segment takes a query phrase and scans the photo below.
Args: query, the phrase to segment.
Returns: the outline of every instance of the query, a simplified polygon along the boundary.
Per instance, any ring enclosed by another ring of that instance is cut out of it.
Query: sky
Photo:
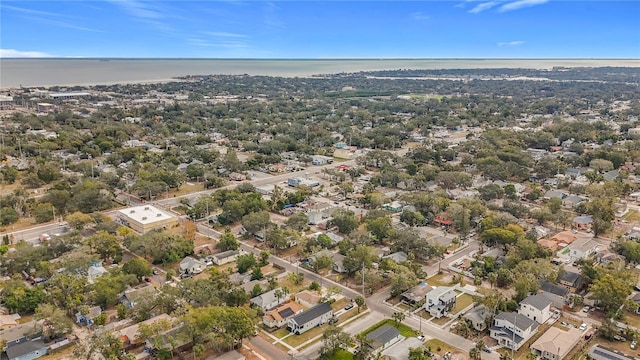
[[[218,58],[536,58],[640,58],[640,1],[472,0],[428,1],[306,1],[217,0],[181,1],[102,0],[84,1],[1,0],[0,5],[0,57]]]

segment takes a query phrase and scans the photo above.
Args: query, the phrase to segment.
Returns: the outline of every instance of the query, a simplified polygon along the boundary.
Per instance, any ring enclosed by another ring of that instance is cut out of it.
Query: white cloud
[[[36,51],[22,51],[14,49],[0,49],[0,58],[34,58],[53,57],[54,55],[48,53]]]
[[[132,0],[111,0],[109,1],[120,6],[127,12],[131,15],[138,18],[143,19],[159,19],[164,17],[162,13],[152,6],[149,5],[151,3]]]
[[[487,2],[484,2],[477,5],[467,12],[471,13],[479,13],[486,10],[490,9],[499,4],[499,2],[497,1],[491,1]]]
[[[204,34],[215,37],[224,38],[246,38],[247,36],[243,34],[234,33],[222,32],[212,32],[206,31],[208,32],[203,32]]]
[[[57,13],[42,11],[34,10],[20,7],[3,4],[1,8],[25,14],[34,15],[51,16],[58,17],[63,16],[65,15]]]
[[[503,47],[508,46],[508,47],[519,46],[524,44],[524,41],[512,41],[510,42],[500,42],[496,45]]]
[[[533,6],[543,4],[548,2],[550,0],[520,0],[512,2],[502,5],[498,10],[498,12],[505,12]]]
[[[423,20],[427,20],[431,17],[421,12],[413,12],[411,15],[414,20],[422,21]]]

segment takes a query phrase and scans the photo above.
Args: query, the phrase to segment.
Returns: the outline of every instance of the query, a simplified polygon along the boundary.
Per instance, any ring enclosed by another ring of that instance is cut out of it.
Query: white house
[[[253,298],[249,300],[252,305],[260,308],[264,310],[268,310],[273,308],[281,304],[287,300],[288,296],[284,296],[284,293],[279,299],[276,295],[276,292],[282,292],[282,289],[278,288],[262,294]]]
[[[108,272],[102,265],[101,263],[92,263],[90,267],[88,268],[87,273],[87,280],[89,284],[94,284],[95,280]]]
[[[388,325],[384,325],[371,332],[366,335],[367,343],[374,351],[380,351],[385,349],[389,347],[399,341],[403,339],[403,337],[398,330],[394,327]]]
[[[457,293],[455,292],[453,287],[440,286],[442,287],[437,287],[430,291],[425,296],[426,301],[424,306],[426,311],[430,313],[430,315],[436,318],[439,318],[443,316],[450,310],[455,306]]]
[[[537,357],[546,360],[563,360],[578,343],[582,337],[583,332],[573,327],[569,327],[565,329],[556,327],[550,327],[546,332],[531,345],[530,349]]]
[[[333,312],[331,306],[326,303],[321,303],[297,315],[289,320],[287,328],[292,332],[299,335],[315,327],[323,324],[333,317]]]
[[[527,317],[532,320],[536,321],[540,323],[545,323],[552,315],[551,311],[551,307],[552,301],[543,295],[541,294],[534,294],[536,295],[531,295],[521,301],[518,313],[523,315]]]
[[[212,255],[211,258],[213,263],[219,266],[236,261],[237,257],[243,254],[243,250],[230,250],[224,252]]]
[[[190,256],[186,256],[180,263],[179,266],[179,270],[180,274],[198,274],[206,269],[206,263],[205,263]]]
[[[511,349],[516,351],[530,339],[537,331],[539,323],[523,315],[512,312],[502,312],[494,318],[493,326],[490,329],[490,337],[498,341],[498,345]]]

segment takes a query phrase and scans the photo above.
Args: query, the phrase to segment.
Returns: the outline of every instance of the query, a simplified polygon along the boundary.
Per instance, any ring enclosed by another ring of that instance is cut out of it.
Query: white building
[[[142,205],[119,210],[118,209],[117,214],[118,221],[123,225],[125,225],[138,232],[144,234],[154,229],[161,228],[167,229],[178,224],[179,218],[151,205]]]
[[[502,312],[494,318],[493,326],[490,329],[490,337],[497,340],[499,345],[516,351],[530,339],[537,331],[539,323],[521,314],[510,312]]]
[[[540,323],[545,323],[552,315],[551,311],[551,307],[552,301],[548,299],[548,298],[541,294],[534,294],[536,295],[531,295],[524,299],[520,302],[520,306],[518,312],[523,315],[532,320],[536,321]]]

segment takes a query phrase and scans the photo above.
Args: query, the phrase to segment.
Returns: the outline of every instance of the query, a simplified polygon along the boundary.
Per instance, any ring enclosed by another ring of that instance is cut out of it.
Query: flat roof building
[[[142,234],[146,233],[154,229],[162,228],[167,229],[178,224],[179,218],[151,205],[143,205],[119,210],[118,210],[117,215],[119,222]]]

